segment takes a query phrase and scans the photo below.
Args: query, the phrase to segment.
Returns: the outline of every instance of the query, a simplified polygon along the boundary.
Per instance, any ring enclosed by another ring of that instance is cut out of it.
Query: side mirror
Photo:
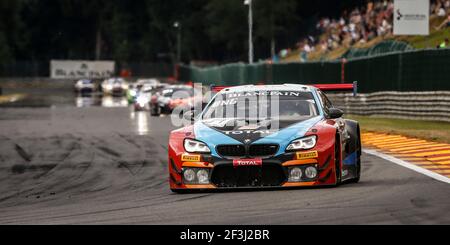
[[[335,108],[330,108],[328,114],[330,119],[336,119],[342,117],[344,113],[341,109]]]

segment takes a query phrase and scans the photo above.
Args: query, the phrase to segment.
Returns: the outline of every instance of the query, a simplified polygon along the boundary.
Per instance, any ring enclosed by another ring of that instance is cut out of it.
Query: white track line
[[[379,157],[394,163],[412,170],[425,175],[434,179],[450,184],[450,178],[448,178],[444,176],[429,170],[425,169],[413,164],[397,158],[377,151],[375,150],[363,149],[363,152],[372,155]]]

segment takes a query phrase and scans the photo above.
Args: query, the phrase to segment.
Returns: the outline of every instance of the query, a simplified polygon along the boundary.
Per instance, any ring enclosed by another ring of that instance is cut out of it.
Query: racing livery
[[[336,186],[344,182],[359,182],[361,163],[361,153],[360,132],[358,122],[342,118],[343,112],[333,106],[322,90],[352,89],[356,92],[356,85],[346,84],[311,86],[295,84],[285,84],[283,85],[249,85],[224,88],[215,95],[205,108],[195,119],[193,124],[171,132],[168,147],[168,158],[170,189],[175,192],[203,189],[281,187],[323,186],[327,185]],[[193,112],[187,112],[184,117],[193,119]]]

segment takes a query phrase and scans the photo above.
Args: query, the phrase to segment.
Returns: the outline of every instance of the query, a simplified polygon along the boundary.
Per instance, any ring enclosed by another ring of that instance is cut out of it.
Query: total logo
[[[233,161],[233,165],[234,167],[245,166],[262,166],[262,159],[234,159]]]
[[[237,131],[225,131],[223,132],[227,135],[232,135],[249,134],[270,134],[278,131],[274,130],[239,130]]]

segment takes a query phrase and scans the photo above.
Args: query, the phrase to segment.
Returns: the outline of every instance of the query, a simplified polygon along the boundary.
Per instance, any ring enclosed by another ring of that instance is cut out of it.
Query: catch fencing
[[[251,65],[240,63],[204,68],[185,66],[180,67],[180,80],[185,81],[199,82],[205,84],[230,85],[255,84],[259,83],[270,84],[299,83],[303,84],[351,82],[358,81],[358,90],[360,94],[355,97],[341,94],[329,94],[337,107],[341,107],[346,113],[371,116],[371,115],[398,118],[443,121],[450,122],[450,49],[429,49],[425,50],[396,52],[361,58],[352,58],[345,61],[340,60],[321,62],[293,63],[280,63],[274,64],[262,63]],[[359,56],[353,53],[353,57]]]
[[[180,66],[179,71],[179,80],[197,82],[208,84],[233,85],[262,83],[269,84],[296,83],[308,84],[317,83],[334,83],[346,81],[359,81],[359,91],[363,93],[369,93],[381,91],[450,91],[450,49],[429,49],[424,50],[398,52],[362,58],[354,58],[345,61],[341,60],[318,62],[296,63],[279,63],[275,64],[261,63],[250,65],[242,63],[237,63],[205,68],[201,68],[190,66]]]

